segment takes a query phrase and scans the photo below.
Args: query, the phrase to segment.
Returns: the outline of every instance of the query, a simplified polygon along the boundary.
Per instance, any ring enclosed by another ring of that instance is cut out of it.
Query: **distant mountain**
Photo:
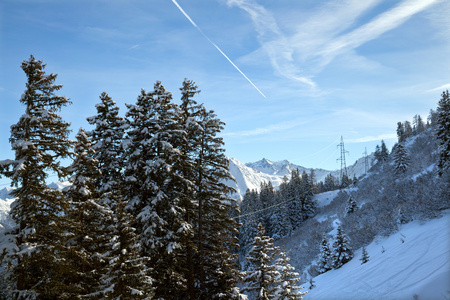
[[[265,158],[261,160],[253,163],[247,163],[246,166],[253,168],[265,173],[273,175],[286,176],[289,178],[292,170],[298,169],[302,174],[305,170],[310,175],[312,168],[305,168],[305,167],[293,164],[286,160],[281,161],[273,162]],[[323,181],[327,175],[333,172],[328,170],[318,168],[314,168],[314,171],[317,181]]]
[[[229,182],[228,184],[237,190],[236,198],[242,199],[247,189],[252,189],[259,190],[261,183],[271,181],[272,185],[276,188],[282,183],[284,177],[290,178],[291,171],[297,169],[302,173],[305,171],[309,175],[313,169],[317,180],[317,182],[324,181],[325,178],[329,173],[338,178],[340,177],[340,170],[336,170],[332,171],[318,168],[305,168],[305,167],[293,164],[286,160],[278,161],[275,162],[265,158],[258,161],[244,164],[235,158],[230,158],[229,163],[230,172],[237,182]],[[347,167],[347,173],[349,177],[353,178],[353,176],[359,177],[365,174],[364,158],[359,158],[354,164]],[[373,154],[372,153],[368,158],[369,163],[373,158]]]
[[[10,206],[14,199],[10,193],[14,189],[10,187],[6,187],[0,190],[0,232],[4,231],[3,230],[11,228],[13,226],[14,222],[9,216]]]
[[[11,191],[15,189],[13,188],[8,186],[0,190],[0,200],[6,201],[7,199],[11,199],[13,198],[10,194]]]

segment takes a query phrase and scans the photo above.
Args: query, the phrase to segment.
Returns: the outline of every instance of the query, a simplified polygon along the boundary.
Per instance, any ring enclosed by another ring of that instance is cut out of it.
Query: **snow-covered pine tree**
[[[300,281],[299,274],[295,270],[295,268],[289,263],[290,259],[285,251],[281,251],[278,258],[275,263],[276,266],[280,275],[277,281],[277,285],[276,289],[274,293],[274,299],[279,300],[302,300],[304,295],[308,292],[301,292],[300,290],[305,288],[296,284]]]
[[[316,210],[316,203],[314,199],[313,186],[312,182],[306,172],[307,171],[303,171],[301,178],[301,186],[300,190],[301,196],[301,204],[302,216],[303,220],[304,220],[314,215]]]
[[[406,148],[401,144],[403,143],[399,143],[395,145],[393,156],[395,172],[398,175],[404,173],[407,169],[410,163],[409,155],[408,154]]]
[[[292,232],[292,227],[289,218],[289,213],[287,207],[287,203],[279,204],[284,202],[281,193],[276,193],[275,197],[275,201],[277,205],[275,210],[271,214],[269,221],[271,228],[272,238],[277,239],[289,236]]]
[[[435,110],[431,109],[430,108],[429,116],[427,118],[427,123],[429,126],[430,127],[434,128],[436,126],[437,122],[437,112]]]
[[[208,111],[202,105],[198,105],[192,97],[199,92],[194,82],[185,79],[181,91],[182,95],[181,99],[182,123],[187,134],[187,143],[183,143],[180,148],[185,156],[182,172],[193,184],[193,188],[186,184],[184,192],[186,200],[185,213],[192,205],[189,201],[195,200],[195,215],[185,220],[194,225],[194,246],[198,251],[194,260],[196,284],[195,298],[204,299],[234,298],[238,296],[236,285],[240,278],[236,263],[237,257],[234,253],[238,247],[237,234],[237,222],[231,217],[239,210],[236,201],[229,197],[234,190],[225,184],[228,181],[233,180],[228,170],[228,160],[224,154],[223,141],[218,135],[225,124],[217,118],[213,111]]]
[[[396,129],[398,139],[398,143],[402,143],[406,138],[405,137],[405,131],[404,124],[402,122],[398,122],[397,125],[397,131]]]
[[[119,299],[123,300],[146,299],[153,299],[154,294],[154,290],[152,286],[153,281],[149,274],[149,270],[146,264],[150,258],[141,255],[141,246],[139,242],[139,237],[132,226],[134,219],[133,215],[126,211],[126,203],[120,193],[121,187],[115,187],[116,192],[112,192],[110,196],[111,202],[116,204],[115,211],[116,222],[112,225],[113,236],[108,245],[109,252],[105,253],[104,258],[108,260],[108,271],[101,279],[102,289],[88,296],[97,297],[104,299]]]
[[[309,178],[312,186],[312,190],[313,194],[318,194],[317,180],[316,175],[314,169],[311,169],[310,171]]]
[[[241,291],[247,292],[256,300],[266,300],[273,299],[276,288],[275,284],[280,275],[274,260],[279,251],[278,247],[274,247],[273,239],[265,235],[265,230],[261,222],[258,226],[258,233],[254,240],[253,245],[248,257],[246,258],[250,263],[250,269],[244,273],[244,282],[247,286]]]
[[[302,208],[302,196],[301,192],[302,186],[302,182],[299,170],[295,169],[291,171],[291,177],[288,183],[287,188],[287,197],[286,201],[288,201],[289,213],[289,218],[294,231],[303,221],[304,215]]]
[[[381,142],[380,159],[383,162],[387,161],[389,157],[389,152],[385,143],[383,139]]]
[[[128,205],[136,218],[136,227],[140,235],[144,254],[150,258],[148,265],[152,267],[151,277],[159,279],[154,284],[156,298],[171,298],[175,295],[181,297],[187,288],[187,280],[184,276],[186,267],[189,263],[185,259],[183,245],[193,233],[193,226],[185,221],[184,208],[180,206],[180,186],[189,185],[179,172],[179,168],[173,167],[183,159],[181,151],[175,147],[183,137],[184,132],[178,122],[178,111],[176,105],[171,102],[172,94],[164,89],[159,80],[154,86],[154,91],[147,93],[142,90],[135,105],[127,104],[128,110],[126,114],[129,125],[127,136],[123,143],[126,152],[125,173],[125,194]]]
[[[405,139],[411,136],[412,136],[413,132],[411,124],[409,121],[405,121],[404,124],[404,129]]]
[[[333,246],[333,250],[331,256],[331,266],[335,269],[339,268],[353,258],[353,253],[349,245],[349,242],[347,237],[343,231],[340,224],[337,229],[337,234],[334,241]]]
[[[26,89],[20,100],[26,107],[18,123],[11,126],[11,136],[10,140],[12,148],[15,153],[15,160],[2,161],[2,173],[11,178],[12,184],[17,187],[12,193],[17,199],[12,205],[10,214],[18,226],[16,238],[17,250],[9,259],[10,277],[13,291],[11,298],[26,298],[31,299],[35,297],[50,299],[58,297],[63,286],[61,264],[65,250],[63,244],[65,227],[64,216],[67,206],[67,202],[59,191],[46,187],[47,171],[52,171],[61,177],[66,176],[66,169],[60,165],[60,160],[69,156],[72,143],[68,138],[70,124],[62,120],[58,113],[62,107],[67,106],[70,102],[67,98],[54,94],[63,87],[54,83],[57,75],[53,74],[47,75],[44,70],[45,64],[31,55],[29,61],[23,61],[21,66],[27,77]]]
[[[123,118],[118,115],[119,109],[116,104],[105,91],[100,96],[101,103],[96,104],[97,115],[86,118],[90,125],[95,125],[94,129],[88,132],[88,136],[92,142],[92,147],[96,152],[92,155],[98,162],[98,167],[101,172],[102,176],[97,179],[97,186],[100,193],[106,193],[112,190],[111,187],[116,186],[122,181],[122,171],[124,159],[123,154],[123,149],[121,145],[124,135],[126,124]]]
[[[325,191],[329,191],[334,190],[338,188],[338,182],[336,178],[331,174],[329,174],[325,177],[324,184],[324,189]]]
[[[361,260],[361,264],[363,264],[369,261],[369,256],[365,246],[363,246],[362,249],[362,257],[359,259]]]
[[[439,173],[441,176],[446,172],[450,170],[450,95],[448,89],[442,93],[441,98],[438,104],[437,113],[437,126],[436,130],[437,136],[440,141],[439,152],[440,153],[438,165]]]
[[[67,255],[66,260],[68,266],[62,279],[68,286],[65,296],[69,298],[75,298],[81,295],[87,295],[98,291],[100,277],[106,273],[107,263],[101,256],[109,250],[107,245],[112,235],[108,225],[113,217],[113,212],[100,203],[96,191],[97,178],[101,176],[101,172],[97,167],[98,161],[92,157],[95,151],[93,149],[85,131],[81,128],[76,136],[77,140],[74,149],[74,159],[69,168],[71,176],[69,180],[72,184],[63,191],[70,204],[67,213],[67,223],[69,224],[66,234]]]
[[[375,148],[374,156],[377,161],[380,162],[381,160],[381,149],[379,145],[377,144]]]
[[[266,234],[270,236],[274,236],[271,230],[272,227],[270,222],[270,218],[274,211],[273,209],[269,208],[275,204],[275,193],[276,193],[271,182],[270,181],[268,182],[262,182],[260,186],[259,199],[260,204],[261,202],[262,209],[266,209],[264,212],[262,218],[261,216],[261,221],[266,230]]]
[[[319,258],[317,264],[317,269],[320,273],[324,273],[332,269],[330,265],[331,253],[330,247],[328,242],[328,238],[324,235],[321,242],[320,249]]]
[[[419,134],[425,130],[425,125],[420,115],[418,114],[416,114],[413,119],[413,134]]]
[[[379,163],[383,163],[387,161],[389,157],[389,152],[383,139],[381,142],[381,147],[378,145],[376,145],[376,147],[374,155],[376,159]]]
[[[346,214],[352,213],[356,210],[357,206],[357,205],[354,199],[351,196],[347,199],[346,204],[346,209],[345,207]]]
[[[258,199],[258,195],[256,191],[248,189],[244,195],[243,199],[240,205],[242,217],[241,216],[239,220],[242,225],[239,232],[239,242],[241,254],[245,257],[250,250],[252,244],[257,233],[258,222],[255,215],[256,210],[255,206]]]

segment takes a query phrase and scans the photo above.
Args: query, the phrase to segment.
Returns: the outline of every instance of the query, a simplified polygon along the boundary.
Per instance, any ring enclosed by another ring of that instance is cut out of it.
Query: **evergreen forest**
[[[327,176],[324,182],[317,182],[315,174],[294,170],[276,190],[270,181],[262,184],[259,190],[248,190],[239,204],[227,182],[234,180],[229,171],[224,142],[220,135],[225,125],[213,111],[195,100],[200,90],[193,80],[184,79],[176,96],[157,81],[151,90],[141,90],[133,104],[126,104],[126,112],[121,114],[115,101],[104,91],[99,97],[95,115],[87,118],[87,128],[80,128],[72,141],[70,123],[62,119],[60,112],[70,107],[71,101],[58,93],[63,86],[56,82],[57,74],[46,74],[44,63],[32,55],[20,65],[27,77],[26,88],[20,100],[25,110],[17,123],[11,125],[10,146],[16,157],[0,160],[0,175],[10,179],[14,188],[10,194],[15,198],[10,213],[15,225],[0,233],[0,298],[7,299],[298,299],[307,298],[306,283],[312,288],[314,277],[342,266],[354,258],[353,250],[366,246],[378,235],[389,236],[401,225],[412,221],[437,218],[450,207],[450,97],[448,91],[443,92],[436,111],[432,110],[426,122],[417,114],[411,122],[397,122],[398,141],[390,151],[383,141],[376,147],[370,171],[361,178]],[[318,203],[316,195],[335,190],[334,200],[325,205]],[[49,176],[71,183],[61,189],[49,186]],[[370,253],[366,252],[360,260],[364,264],[370,260]]]

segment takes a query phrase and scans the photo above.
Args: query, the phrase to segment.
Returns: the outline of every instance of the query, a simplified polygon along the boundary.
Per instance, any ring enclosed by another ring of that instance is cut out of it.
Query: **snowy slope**
[[[12,189],[13,191],[13,188],[7,187],[1,190],[0,191],[0,233],[4,230],[12,227],[14,223],[12,219],[11,219],[9,215],[10,207],[11,203],[15,200],[9,194]]]
[[[329,271],[314,278],[316,287],[309,291],[304,300],[363,299],[399,299],[411,300],[415,299],[424,300],[450,299],[450,212],[447,212],[444,217],[432,220],[424,224],[414,222],[404,225],[400,231],[386,238],[379,238],[366,247],[371,260],[361,266],[361,249],[355,252],[355,258],[339,269]]]

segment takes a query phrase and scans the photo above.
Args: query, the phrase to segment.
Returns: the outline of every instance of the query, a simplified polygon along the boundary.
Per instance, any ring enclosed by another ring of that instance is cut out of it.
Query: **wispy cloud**
[[[392,139],[396,139],[398,135],[394,134],[381,134],[383,135],[373,136],[367,136],[359,138],[350,139],[346,139],[345,142],[348,143],[364,143],[374,141],[378,141]]]
[[[376,17],[371,21],[346,34],[339,36],[332,41],[323,49],[318,53],[324,58],[324,62],[331,61],[335,56],[356,48],[367,42],[375,39],[384,33],[401,25],[415,14],[440,1],[438,0],[416,0],[414,1],[404,1],[390,10],[383,13]]]
[[[136,44],[132,46],[127,49],[130,50],[135,49],[141,46],[138,44]]]
[[[288,39],[281,31],[275,19],[270,12],[253,0],[228,0],[228,6],[237,6],[247,12],[250,16],[258,34],[258,38],[264,50],[269,57],[272,65],[279,74],[287,78],[298,81],[315,89],[316,84],[310,77],[302,75],[301,70],[296,67],[293,58],[294,49],[290,44]]]
[[[428,90],[427,91],[427,92],[431,92],[442,91],[448,89],[450,89],[450,83],[446,83],[448,84],[445,84],[441,86]]]
[[[312,78],[339,55],[356,55],[354,49],[401,25],[414,15],[443,0],[404,0],[389,10],[378,15],[371,20],[349,31],[350,27],[354,26],[361,16],[381,2],[381,0],[350,0],[335,2],[330,1],[312,12],[307,19],[301,20],[295,19],[293,33],[282,32],[273,14],[254,0],[227,0],[228,6],[237,6],[248,13],[258,34],[258,38],[261,46],[270,59],[272,66],[281,76],[303,83],[313,88],[317,86]]]
[[[172,0],[172,1],[183,14],[198,31],[216,48],[233,66],[233,67],[237,69],[241,74],[264,98],[266,98],[266,97],[256,85],[242,72],[226,54],[208,37],[198,26],[182,8],[177,2],[176,0]]]
[[[291,121],[287,121],[276,124],[273,124],[266,127],[263,127],[245,131],[231,132],[222,134],[223,136],[236,137],[246,137],[263,135],[276,132],[287,130],[305,124],[306,122],[302,120],[295,120]]]

